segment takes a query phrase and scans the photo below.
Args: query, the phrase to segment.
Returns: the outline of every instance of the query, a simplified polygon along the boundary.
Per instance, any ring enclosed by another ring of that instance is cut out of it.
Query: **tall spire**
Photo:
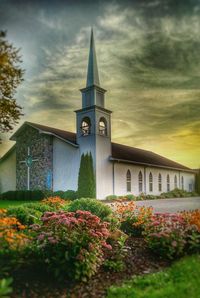
[[[99,86],[100,85],[98,72],[97,61],[96,57],[95,46],[93,32],[93,27],[91,30],[90,46],[89,57],[88,65],[87,78],[87,80],[86,87],[93,86],[91,85],[95,85]]]

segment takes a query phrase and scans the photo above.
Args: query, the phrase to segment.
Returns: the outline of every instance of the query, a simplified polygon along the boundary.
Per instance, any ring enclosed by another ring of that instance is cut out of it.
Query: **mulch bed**
[[[126,242],[128,252],[125,258],[125,270],[118,272],[105,271],[104,266],[100,267],[97,273],[86,283],[72,283],[66,282],[66,284],[58,284],[54,279],[50,278],[40,271],[39,275],[35,272],[20,272],[14,274],[14,285],[13,283],[14,292],[11,297],[14,298],[64,298],[68,297],[73,298],[101,298],[106,296],[106,289],[113,285],[120,285],[125,280],[129,279],[134,275],[138,275],[150,273],[162,270],[164,268],[170,265],[170,263],[153,256],[151,252],[147,248],[144,239],[129,237]]]

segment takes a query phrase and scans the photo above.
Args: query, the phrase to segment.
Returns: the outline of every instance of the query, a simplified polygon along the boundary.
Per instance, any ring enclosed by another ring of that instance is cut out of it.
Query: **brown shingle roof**
[[[42,132],[47,132],[55,135],[61,138],[69,141],[75,144],[76,144],[76,133],[74,133],[67,131],[51,127],[34,123],[28,122],[25,123],[29,124],[34,127],[38,129],[44,131]]]
[[[112,143],[112,151],[110,159],[114,159],[125,162],[131,162],[136,164],[153,166],[158,167],[168,168],[181,170],[192,171],[191,169],[178,163],[157,154],[150,151],[145,150],[133,147],[131,147],[116,143]],[[40,130],[44,133],[48,133],[52,134],[77,146],[76,139],[76,133],[74,133],[67,131],[47,126],[35,123],[29,122],[25,122],[23,126],[26,124]],[[22,126],[14,134],[11,139],[15,140],[15,136],[21,132]]]
[[[130,161],[134,163],[150,165],[161,167],[165,167],[169,168],[185,170],[192,170],[187,167],[180,164],[164,157],[150,151],[145,150],[133,147],[131,147],[115,143],[112,143],[112,158],[115,159],[126,161]]]

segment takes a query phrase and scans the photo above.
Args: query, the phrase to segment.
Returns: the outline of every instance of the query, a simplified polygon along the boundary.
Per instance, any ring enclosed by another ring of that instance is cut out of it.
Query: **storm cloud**
[[[112,131],[112,137],[113,141],[150,150],[195,168],[200,166],[200,34],[200,1],[196,0],[180,1],[167,0],[137,1],[24,1],[15,1],[9,0],[0,2],[0,28],[8,31],[8,38],[16,47],[20,47],[23,61],[23,67],[26,71],[24,83],[19,88],[16,96],[18,101],[24,108],[25,115],[19,124],[26,120],[54,126],[68,130],[75,131],[75,116],[72,111],[81,107],[81,97],[79,89],[85,86],[89,43],[90,27],[94,26],[97,55],[101,85],[108,90],[106,100],[106,108],[113,110]],[[4,153],[11,144],[6,135],[0,149],[0,154]]]

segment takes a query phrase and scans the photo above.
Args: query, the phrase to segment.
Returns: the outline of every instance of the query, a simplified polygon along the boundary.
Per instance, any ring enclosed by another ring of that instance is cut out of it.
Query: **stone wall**
[[[20,162],[26,160],[28,153],[28,147],[30,147],[30,154],[33,159],[37,159],[39,160],[34,162],[30,168],[30,190],[37,189],[47,189],[47,175],[52,176],[53,170],[53,143],[52,136],[45,135],[39,133],[39,131],[27,125],[23,130],[20,135],[18,135],[16,142],[16,173],[17,183],[16,187],[19,191],[19,189],[27,189],[27,181],[28,177],[27,172],[27,167],[25,163]],[[53,181],[51,181],[51,185],[53,185]]]

